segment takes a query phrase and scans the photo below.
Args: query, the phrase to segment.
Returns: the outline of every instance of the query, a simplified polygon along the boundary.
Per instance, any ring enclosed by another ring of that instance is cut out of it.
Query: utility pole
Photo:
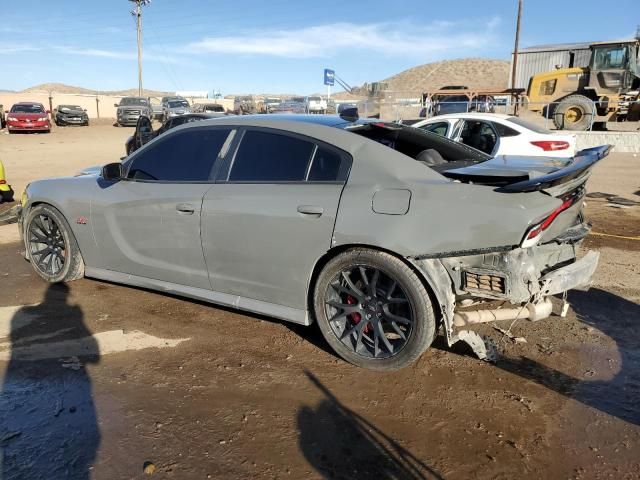
[[[142,15],[142,7],[147,5],[151,3],[151,0],[128,0],[135,3],[135,9],[131,11],[131,14],[136,17],[137,33],[138,71],[138,91],[140,97],[144,96],[143,95],[142,66],[142,25],[141,21]]]
[[[517,24],[516,25],[515,42],[513,56],[511,78],[511,88],[515,89],[518,56],[519,42],[521,22],[521,16],[522,12],[523,0],[518,0]],[[517,113],[518,106],[516,101],[514,108],[514,114],[518,114]]]

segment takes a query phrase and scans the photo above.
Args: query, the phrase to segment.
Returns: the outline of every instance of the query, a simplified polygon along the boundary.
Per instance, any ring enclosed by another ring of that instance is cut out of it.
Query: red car
[[[21,102],[13,105],[11,109],[7,114],[6,119],[6,125],[9,133],[20,131],[41,131],[49,133],[51,129],[51,122],[49,116],[49,112],[41,103],[25,102]]]

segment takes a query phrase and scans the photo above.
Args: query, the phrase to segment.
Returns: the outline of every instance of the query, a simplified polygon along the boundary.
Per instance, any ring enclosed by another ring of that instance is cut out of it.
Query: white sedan
[[[517,155],[567,157],[574,157],[576,149],[576,135],[555,133],[519,117],[505,114],[475,113],[464,113],[442,115],[423,120],[412,125],[417,128],[444,136],[482,151],[493,156],[502,155]]]

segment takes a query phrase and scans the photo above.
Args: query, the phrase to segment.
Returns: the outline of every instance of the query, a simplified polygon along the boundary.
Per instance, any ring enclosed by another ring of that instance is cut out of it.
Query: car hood
[[[465,182],[498,186],[503,191],[517,192],[543,190],[569,181],[590,170],[599,161],[608,155],[612,147],[609,144],[582,150],[573,157],[567,158],[539,157],[513,156],[509,155],[497,156],[483,162],[460,168],[440,169],[440,173],[446,177]]]
[[[24,120],[26,119],[33,120],[44,117],[48,116],[45,112],[39,113],[34,113],[14,112],[10,112],[6,114],[9,117],[18,118],[16,119]]]

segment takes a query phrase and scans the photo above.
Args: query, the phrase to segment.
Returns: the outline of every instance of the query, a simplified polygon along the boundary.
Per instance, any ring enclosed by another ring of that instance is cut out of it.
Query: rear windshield
[[[472,163],[486,160],[491,157],[479,151],[436,134],[408,126],[379,122],[374,122],[346,127],[345,129],[375,141],[417,160],[425,159],[425,151],[434,150],[440,155],[445,162],[451,162],[468,161]]]
[[[524,120],[519,117],[512,116],[507,118],[507,122],[508,121],[515,124],[532,131],[541,134],[551,134],[551,132],[543,127],[537,125],[531,122]]]
[[[20,105],[14,105],[11,110],[11,112],[16,113],[44,113],[45,111],[43,106],[39,104],[22,104]]]

